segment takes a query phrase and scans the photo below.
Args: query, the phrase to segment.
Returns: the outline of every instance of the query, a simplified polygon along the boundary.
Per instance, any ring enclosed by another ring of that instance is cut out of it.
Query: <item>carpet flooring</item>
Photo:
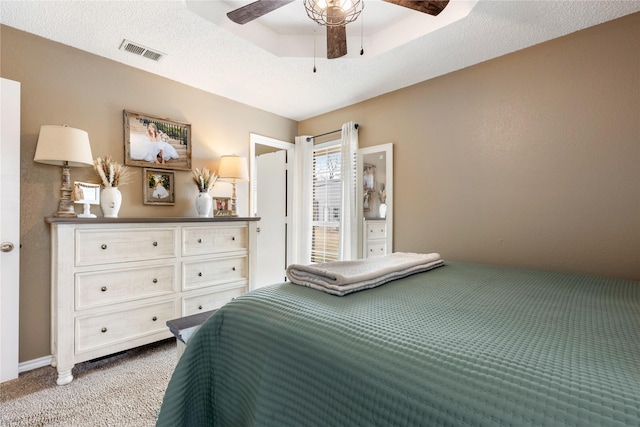
[[[154,426],[158,410],[177,360],[175,339],[170,339],[95,360],[76,365],[73,371],[74,379],[69,385],[61,386],[56,385],[57,372],[51,367],[44,367],[20,374],[18,379],[0,384],[0,426],[5,427],[83,426],[130,427]]]

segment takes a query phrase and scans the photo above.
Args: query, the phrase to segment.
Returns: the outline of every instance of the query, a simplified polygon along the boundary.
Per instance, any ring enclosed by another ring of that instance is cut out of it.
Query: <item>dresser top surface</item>
[[[224,217],[203,218],[199,217],[131,217],[105,218],[103,217],[95,218],[59,217],[45,217],[45,221],[50,224],[99,224],[154,223],[217,223],[247,221],[259,221],[261,217],[232,217],[228,216]]]

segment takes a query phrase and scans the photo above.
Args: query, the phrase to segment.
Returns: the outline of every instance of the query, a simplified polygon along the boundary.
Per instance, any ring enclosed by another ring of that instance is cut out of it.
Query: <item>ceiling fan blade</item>
[[[260,17],[285,5],[294,1],[295,0],[258,0],[254,2],[227,13],[229,19],[238,24],[245,24]]]
[[[425,0],[382,0],[387,2],[408,8],[424,13],[431,15],[436,16],[446,7],[450,0],[431,0],[433,1]]]
[[[347,49],[346,28],[345,24],[340,26],[327,26],[327,59],[333,59],[341,57],[347,54]]]

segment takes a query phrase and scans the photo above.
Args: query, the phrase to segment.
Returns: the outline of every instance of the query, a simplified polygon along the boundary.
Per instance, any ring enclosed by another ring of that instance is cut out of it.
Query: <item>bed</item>
[[[341,297],[287,282],[255,290],[223,306],[195,334],[178,364],[168,386],[158,418],[157,426],[494,426],[499,425],[640,426],[640,282],[484,265],[447,262],[444,266]]]

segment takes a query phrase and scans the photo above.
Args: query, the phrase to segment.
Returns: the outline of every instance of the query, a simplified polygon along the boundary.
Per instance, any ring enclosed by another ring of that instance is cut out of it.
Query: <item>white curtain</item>
[[[357,259],[358,245],[357,199],[356,192],[356,172],[355,168],[358,145],[358,132],[355,122],[351,121],[342,125],[341,142],[342,151],[341,168],[342,192],[342,200],[340,226],[339,260],[352,260]]]
[[[312,194],[313,182],[313,138],[306,136],[299,136],[295,138],[295,161],[293,167],[293,222],[292,226],[293,230],[293,247],[292,254],[293,258],[292,263],[307,265],[311,263],[312,230],[313,210],[313,198]]]

